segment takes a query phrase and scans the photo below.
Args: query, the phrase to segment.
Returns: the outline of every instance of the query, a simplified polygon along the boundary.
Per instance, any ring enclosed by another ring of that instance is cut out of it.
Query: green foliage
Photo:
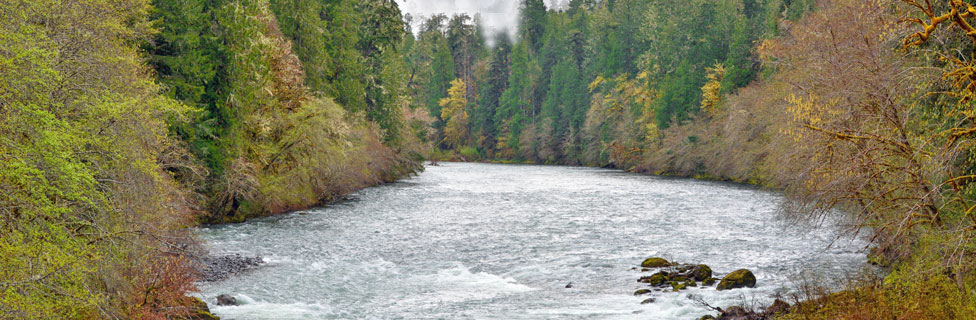
[[[542,38],[545,31],[546,9],[543,0],[520,0],[519,11],[519,22],[520,34],[523,41],[527,42],[534,52],[539,50],[543,45]]]
[[[0,235],[0,318],[58,319],[63,318],[163,318],[179,313],[183,295],[193,287],[186,260],[181,257],[190,241],[183,227],[188,206],[180,186],[166,171],[178,166],[193,165],[176,159],[175,142],[168,137],[165,119],[178,119],[187,109],[162,95],[146,74],[136,45],[149,37],[148,4],[140,1],[5,1],[0,8],[0,88]],[[167,283],[153,282],[165,275]]]

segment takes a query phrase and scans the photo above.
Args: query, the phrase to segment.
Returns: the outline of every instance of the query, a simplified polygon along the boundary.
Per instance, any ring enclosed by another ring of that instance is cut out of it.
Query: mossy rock
[[[675,292],[686,289],[687,287],[685,283],[673,282],[671,283],[673,291]]]
[[[705,315],[698,319],[699,320],[715,320],[716,318],[714,316],[710,315]]]
[[[687,287],[696,287],[698,286],[696,282],[693,280],[691,280],[684,282],[684,284]]]
[[[703,285],[701,286],[710,286],[715,284],[719,279],[710,277],[709,278],[702,280],[701,284]]]
[[[643,304],[648,304],[653,303],[655,302],[655,298],[647,298],[640,303]]]
[[[692,276],[695,281],[703,281],[707,279],[712,277],[712,270],[708,266],[703,264],[699,264],[692,269]]]
[[[641,264],[641,268],[659,268],[671,266],[671,263],[665,259],[658,257],[653,257],[644,260]]]
[[[725,290],[748,287],[755,287],[756,283],[756,279],[753,273],[746,269],[739,269],[725,276],[718,285],[716,289],[719,290]]]
[[[183,317],[179,317],[175,319],[188,320],[220,320],[220,318],[216,316],[211,313],[208,306],[205,302],[200,299],[196,297],[190,297],[190,299],[186,306],[187,310],[187,315]]]
[[[637,296],[651,293],[652,291],[649,289],[639,289],[634,292],[634,295]]]
[[[659,286],[664,284],[668,281],[668,277],[664,272],[659,272],[649,276],[642,277],[637,281],[642,283],[646,283],[652,286]]]

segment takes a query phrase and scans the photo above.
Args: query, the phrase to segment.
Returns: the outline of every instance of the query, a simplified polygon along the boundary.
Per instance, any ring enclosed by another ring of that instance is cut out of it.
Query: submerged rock
[[[649,289],[638,289],[640,290],[636,290],[634,293],[635,296],[647,294],[653,292]]]
[[[654,303],[656,300],[653,298],[647,298],[640,303],[643,304],[647,304]]]
[[[565,288],[572,288],[574,287],[574,283],[572,282],[568,282],[570,283],[566,284]]]
[[[222,306],[235,306],[239,305],[235,297],[232,296],[227,294],[222,294],[217,296],[217,305]]]
[[[653,257],[644,260],[641,264],[641,268],[658,268],[667,267],[673,265],[665,259],[658,257]]]
[[[753,273],[746,269],[739,269],[725,276],[721,281],[716,288],[718,290],[726,290],[747,287],[753,288],[756,284],[756,279]]]

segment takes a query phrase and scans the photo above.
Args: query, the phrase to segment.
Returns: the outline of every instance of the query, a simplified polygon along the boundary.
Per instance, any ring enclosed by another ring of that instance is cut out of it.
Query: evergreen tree
[[[520,0],[519,13],[519,22],[520,33],[522,40],[528,42],[532,52],[536,52],[541,48],[543,44],[542,40],[545,32],[546,14],[546,8],[543,0]]]
[[[511,43],[508,36],[504,32],[496,33],[494,38],[495,46],[490,56],[487,71],[482,89],[479,93],[479,102],[475,110],[474,125],[484,141],[481,147],[488,151],[494,148],[498,134],[495,116],[502,94],[507,88],[510,75],[511,53]]]

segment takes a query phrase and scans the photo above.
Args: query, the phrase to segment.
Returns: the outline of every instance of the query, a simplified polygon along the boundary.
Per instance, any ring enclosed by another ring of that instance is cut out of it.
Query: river
[[[700,295],[712,305],[722,306],[769,301],[774,293],[793,287],[796,274],[850,275],[865,267],[864,242],[837,237],[827,228],[817,229],[785,223],[776,217],[781,194],[735,184],[649,176],[595,168],[454,163],[443,163],[400,182],[362,190],[346,201],[325,207],[236,224],[202,228],[197,231],[213,254],[261,255],[267,264],[227,280],[200,284],[200,296],[211,305],[215,314],[225,319],[695,319],[711,312],[687,298],[689,294]],[[652,255],[679,262],[708,264],[719,275],[744,267],[753,271],[758,279],[757,288],[717,291],[712,287],[634,297],[634,290],[646,287],[635,280],[644,274],[631,268]],[[241,302],[241,306],[215,306],[217,294],[231,294]],[[654,297],[658,302],[640,305],[646,297]]]

